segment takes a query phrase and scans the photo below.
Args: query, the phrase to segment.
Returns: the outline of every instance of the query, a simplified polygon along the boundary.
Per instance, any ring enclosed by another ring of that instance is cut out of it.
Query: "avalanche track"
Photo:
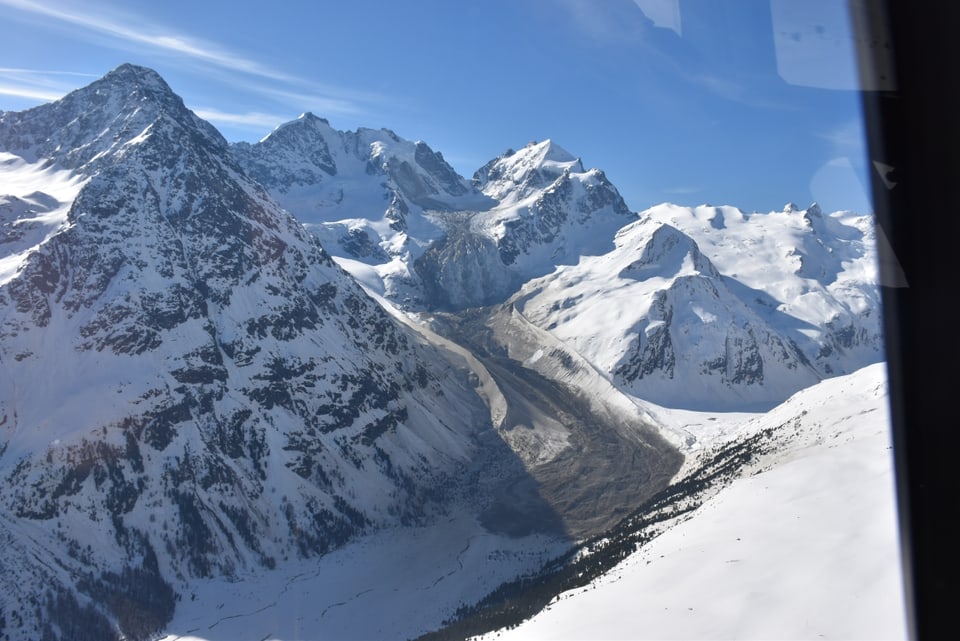
[[[547,369],[534,369],[511,355],[508,344],[518,342],[517,334],[528,330],[513,324],[507,331],[500,319],[505,308],[499,307],[433,316],[432,328],[470,352],[483,369],[477,376],[486,376],[496,386],[500,403],[499,420],[494,421],[498,433],[524,464],[517,474],[503,478],[494,502],[481,517],[484,525],[492,531],[513,535],[554,530],[557,526],[574,538],[583,538],[608,529],[669,483],[682,464],[683,456],[652,427],[632,413],[607,405],[600,407],[584,387],[567,382]],[[572,357],[566,352],[554,348],[564,362]],[[538,334],[522,337],[528,342],[541,339]]]
[[[669,484],[681,467],[684,455],[663,437],[650,420],[570,348],[525,320],[511,306],[496,306],[423,316],[420,323],[368,290],[393,316],[445,352],[449,361],[469,370],[478,394],[488,406],[493,430],[474,464],[473,476],[479,495],[495,497],[480,516],[483,526],[492,533],[518,537],[539,533],[582,539],[604,532]],[[519,354],[524,351],[536,354],[535,358],[524,360]]]

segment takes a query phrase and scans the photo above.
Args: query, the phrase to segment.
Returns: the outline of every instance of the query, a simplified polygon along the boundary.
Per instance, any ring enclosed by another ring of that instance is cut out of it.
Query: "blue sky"
[[[778,209],[789,200],[803,206],[816,199],[826,209],[869,210],[859,99],[855,91],[852,40],[841,0],[484,0],[390,0],[231,2],[212,0],[145,2],[0,0],[0,110],[19,110],[53,100],[128,61],[156,69],[195,112],[212,122],[230,141],[260,139],[279,124],[310,110],[339,129],[388,127],[404,138],[426,141],[468,179],[477,168],[506,149],[549,138],[608,175],[634,210],[667,201],[688,205],[730,204],[752,212]]]

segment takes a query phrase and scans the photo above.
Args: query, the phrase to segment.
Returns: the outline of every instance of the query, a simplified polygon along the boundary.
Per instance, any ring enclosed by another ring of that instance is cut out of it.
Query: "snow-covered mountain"
[[[549,140],[505,152],[466,181],[425,143],[405,140],[386,129],[340,132],[310,113],[281,126],[257,144],[231,144],[189,110],[154,71],[125,65],[54,103],[21,112],[0,112],[0,545],[0,636],[54,639],[142,638],[219,627],[226,636],[273,635],[276,623],[242,626],[259,611],[290,615],[290,637],[309,629],[347,635],[349,614],[384,606],[383,617],[354,628],[376,635],[410,608],[409,589],[434,603],[403,623],[404,635],[426,633],[500,584],[537,569],[581,539],[602,536],[699,460],[689,455],[710,444],[709,432],[678,424],[684,409],[742,410],[773,407],[801,388],[881,359],[872,229],[869,220],[845,211],[826,216],[816,207],[750,215],[733,208],[660,206],[633,214],[607,178]],[[326,605],[310,615],[279,605],[297,585]],[[203,601],[233,594],[242,615],[210,611]],[[396,554],[414,556],[422,573],[403,577]],[[382,568],[391,568],[376,586],[362,586]],[[336,588],[324,583],[326,570],[339,578]],[[436,546],[403,540],[421,534]],[[265,604],[262,586],[277,586]]]
[[[307,112],[298,119],[281,125],[257,144],[237,143],[231,146],[233,156],[246,172],[268,190],[273,198],[308,227],[332,254],[374,266],[386,290],[394,300],[420,301],[423,289],[411,266],[430,243],[444,236],[441,213],[489,206],[489,199],[456,173],[442,157],[423,142],[411,142],[386,129],[359,129],[354,132],[337,131],[325,120]]]
[[[521,265],[521,274],[526,278],[550,271],[554,266],[578,261],[580,256],[597,254],[611,248],[610,234],[634,217],[617,191],[598,168],[585,170],[581,161],[552,141],[548,140],[540,143],[530,143],[518,152],[510,151],[488,163],[474,174],[473,182],[484,193],[497,201],[498,206],[477,221],[479,229],[489,234],[497,243],[501,258],[506,265]]]
[[[633,216],[616,190],[599,169],[584,170],[582,163],[551,141],[532,143],[518,152],[511,150],[484,166],[468,183],[423,142],[406,141],[387,129],[340,132],[310,113],[281,126],[257,144],[233,144],[233,154],[248,173],[264,185],[273,197],[308,226],[345,266],[393,302],[408,309],[458,309],[502,301],[527,279],[548,273],[559,263],[575,262],[581,254],[609,250],[613,233]]]
[[[269,567],[284,559],[325,553],[365,531],[420,520],[443,509],[477,457],[479,433],[490,426],[489,413],[465,376],[371,300],[306,231],[234,163],[220,134],[192,114],[153,71],[126,65],[57,102],[23,112],[0,114],[3,203],[3,284],[0,288],[0,537],[4,539],[2,610],[13,635],[76,637],[74,626],[87,625],[89,639],[116,624],[125,638],[144,638],[164,623],[173,610],[176,587],[193,577],[234,574],[250,567]]]
[[[282,205],[297,213],[304,223],[313,224],[352,218],[377,220],[389,211],[394,216],[388,220],[401,230],[406,223],[400,212],[414,205],[422,209],[445,210],[460,208],[477,195],[474,189],[447,164],[442,155],[434,151],[425,143],[404,140],[388,129],[375,130],[363,128],[351,133],[336,130],[324,119],[305,112],[298,119],[282,124],[257,144],[237,143],[232,146],[232,153],[254,179],[268,187]]]
[[[682,207],[664,204],[634,215],[604,175],[549,140],[508,151],[484,165],[467,184],[422,143],[407,142],[386,131],[337,132],[321,119],[307,115],[282,126],[257,145],[233,145],[234,153],[293,214],[303,219],[340,263],[370,288],[405,310],[454,310],[509,302],[507,314],[521,313],[529,322],[555,335],[624,391],[639,398],[674,407],[723,409],[769,408],[823,377],[846,373],[883,359],[872,220],[846,211],[825,215],[815,204],[803,211],[790,204],[780,212],[747,214],[733,207]]]
[[[782,212],[748,215],[734,208],[659,206],[640,213],[639,219],[617,232],[614,250],[599,256],[584,256],[576,265],[562,265],[545,277],[527,282],[509,302],[532,323],[551,332],[601,370],[622,389],[638,397],[666,406],[725,410],[770,407],[824,377],[852,371],[883,359],[875,253],[870,219],[843,211],[828,217],[815,205],[803,211],[789,205]]]
[[[548,139],[540,143],[531,143],[517,153],[511,150],[486,165],[475,174],[473,183],[496,204],[484,211],[462,212],[444,218],[446,236],[432,245],[414,265],[426,289],[428,306],[456,309],[501,302],[527,280],[551,272],[557,265],[574,263],[583,255],[599,253],[609,248],[611,235],[633,216],[614,187],[598,169],[584,170],[582,162]]]
[[[875,230],[872,216],[843,211],[826,214],[815,204],[803,210],[788,202],[782,211],[749,214],[732,207],[703,206],[692,208],[662,205],[647,210],[640,215],[676,227],[691,237],[731,283],[735,282],[735,290],[743,301],[756,303],[755,309],[776,325],[788,324],[782,331],[788,333],[818,370],[825,376],[851,372],[883,358]]]

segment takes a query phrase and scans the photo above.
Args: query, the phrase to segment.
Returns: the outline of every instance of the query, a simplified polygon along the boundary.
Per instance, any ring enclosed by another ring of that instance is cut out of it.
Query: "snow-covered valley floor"
[[[699,436],[688,457],[692,461],[718,444],[770,429],[775,449],[751,462],[740,477],[592,584],[560,595],[546,610],[514,629],[491,632],[482,639],[897,639],[906,637],[895,513],[884,365],[880,363],[807,389],[767,414],[707,416],[661,410],[659,418],[673,421],[675,429]],[[406,639],[436,628],[462,604],[477,601],[504,581],[531,571],[563,551],[565,543],[538,535],[513,539],[486,532],[473,518],[448,518],[430,527],[386,532],[364,539],[318,560],[292,562],[233,581],[213,580],[194,585],[194,594],[184,594],[164,641],[195,639]]]
[[[570,546],[566,543],[540,535],[512,539],[488,533],[471,516],[446,519],[432,526],[386,531],[356,542],[319,559],[282,562],[273,570],[260,570],[232,581],[220,578],[193,582],[192,593],[183,594],[163,641],[183,641],[199,639],[214,641],[334,639],[338,640],[407,639],[436,628],[462,604],[475,602],[506,580],[535,569]]]

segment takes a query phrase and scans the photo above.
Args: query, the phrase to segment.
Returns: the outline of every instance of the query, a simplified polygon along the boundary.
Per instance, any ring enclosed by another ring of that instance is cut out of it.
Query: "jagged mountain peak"
[[[319,137],[328,137],[335,131],[327,119],[319,117],[309,111],[303,113],[295,119],[280,124],[272,131],[261,139],[259,144],[269,145],[292,144],[303,146]]]
[[[105,85],[114,84],[122,86],[137,86],[154,91],[165,96],[173,93],[166,81],[153,69],[128,63],[123,63],[103,76],[99,82],[93,85]]]
[[[232,146],[233,155],[246,172],[263,185],[286,208],[308,224],[360,218],[381,221],[393,202],[402,202],[404,207],[414,205],[424,209],[450,210],[460,208],[459,199],[474,195],[470,185],[436,152],[423,142],[404,139],[389,129],[360,128],[355,131],[339,131],[326,120],[307,111],[295,120],[282,124],[257,144],[237,143]]]
[[[631,232],[634,227],[656,225],[652,233],[643,238],[642,248],[638,248],[639,257],[618,273],[621,278],[626,277],[644,279],[656,276],[667,277],[674,277],[679,274],[694,273],[704,274],[713,278],[719,278],[720,274],[708,258],[704,256],[696,242],[690,237],[671,225],[651,223],[653,221],[639,221],[623,229],[618,235],[618,242],[635,235]]]
[[[314,123],[321,123],[325,125],[329,125],[329,121],[325,118],[317,116],[311,111],[306,111],[299,116],[297,120]]]
[[[57,167],[91,175],[97,168],[88,164],[128,145],[141,140],[161,123],[183,130],[203,144],[217,150],[226,149],[226,142],[216,129],[187,109],[182,100],[154,70],[125,63],[92,83],[68,94],[60,100],[24,111],[3,113],[0,117],[0,144],[5,150],[23,157],[27,162],[48,161]]]
[[[537,158],[542,162],[553,162],[566,163],[579,160],[565,149],[550,139],[539,142],[531,141],[518,153],[524,155]]]
[[[525,196],[548,185],[565,174],[586,172],[580,159],[579,159],[548,138],[541,142],[532,141],[518,151],[510,149],[499,157],[492,160],[482,167],[474,174],[473,181],[475,186],[489,196],[500,200],[511,194]]]
[[[823,217],[823,211],[817,202],[813,202],[805,209],[800,207],[793,202],[788,202],[782,207],[782,212],[787,214],[796,213],[801,214],[807,217],[811,216],[816,217]],[[780,212],[772,212],[776,214]]]
[[[545,173],[556,175],[560,175],[566,172],[581,173],[586,171],[581,160],[550,139],[537,143],[530,143],[513,157],[517,165],[536,168]]]

